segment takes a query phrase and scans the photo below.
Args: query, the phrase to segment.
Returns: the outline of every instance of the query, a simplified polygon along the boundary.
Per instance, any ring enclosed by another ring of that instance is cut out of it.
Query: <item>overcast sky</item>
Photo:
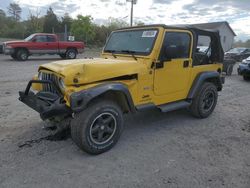
[[[159,23],[170,24],[185,24],[198,23],[222,21],[228,21],[235,32],[238,35],[236,39],[246,40],[250,38],[250,0],[138,0],[138,2],[134,7],[134,21],[141,21],[147,24]],[[96,23],[105,23],[109,17],[119,18],[120,19],[129,22],[130,8],[130,4],[125,2],[127,0],[0,0],[0,8],[6,10],[9,3],[14,1],[20,4],[20,5],[23,10],[22,16],[24,20],[28,16],[29,10],[34,11],[38,9],[44,14],[49,6],[53,8],[56,14],[61,15],[68,13],[73,17],[79,14],[86,15],[91,15],[94,19]]]

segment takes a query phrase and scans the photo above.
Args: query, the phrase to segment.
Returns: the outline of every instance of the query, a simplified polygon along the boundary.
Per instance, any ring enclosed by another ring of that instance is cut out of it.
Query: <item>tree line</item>
[[[48,8],[46,15],[42,15],[38,8],[37,11],[33,12],[30,11],[28,16],[26,20],[21,20],[21,16],[22,10],[20,6],[16,3],[11,3],[8,7],[6,12],[0,9],[0,37],[5,38],[11,38],[22,39],[34,33],[44,32],[49,33],[64,33],[66,25],[68,31],[71,35],[75,36],[75,40],[84,41],[88,45],[93,45],[102,46],[105,42],[107,38],[111,31],[121,27],[125,27],[129,26],[127,22],[117,19],[113,18],[109,18],[107,25],[98,25],[93,22],[93,17],[89,16],[78,15],[75,19],[71,18],[69,14],[65,13],[62,17],[57,16],[51,7]],[[137,25],[141,25],[144,23],[137,23]]]

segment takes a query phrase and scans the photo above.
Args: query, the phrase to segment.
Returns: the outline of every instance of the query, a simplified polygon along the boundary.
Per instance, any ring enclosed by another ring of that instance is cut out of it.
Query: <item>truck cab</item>
[[[156,108],[163,112],[166,112],[183,108],[188,108],[195,117],[206,118],[213,112],[217,102],[218,92],[222,90],[224,79],[221,75],[223,58],[224,53],[221,46],[218,31],[208,31],[186,26],[147,25],[149,26],[132,27],[120,29],[112,32],[104,47],[100,58],[72,60],[62,62],[58,61],[40,66],[37,75],[29,83],[25,91],[20,91],[20,100],[24,103],[38,112],[43,120],[48,119],[52,121],[63,122],[70,118],[71,135],[74,141],[80,148],[91,154],[100,154],[112,148],[118,140],[123,128],[123,113],[134,113],[150,108]],[[207,38],[207,51],[201,52],[198,47],[200,38]],[[30,90],[31,85],[36,92]]]

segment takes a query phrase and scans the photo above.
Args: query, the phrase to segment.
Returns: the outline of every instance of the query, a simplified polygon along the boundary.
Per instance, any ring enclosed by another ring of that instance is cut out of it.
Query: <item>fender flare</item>
[[[207,72],[203,72],[197,75],[189,92],[188,95],[187,99],[193,99],[195,96],[200,87],[205,81],[209,81],[215,83],[216,87],[217,85],[217,90],[220,91],[222,90],[222,85],[224,82],[224,81],[223,77],[221,77],[219,72],[214,71],[211,71]]]
[[[129,108],[131,112],[135,112],[136,111],[135,108],[132,98],[128,89],[127,86],[121,83],[110,83],[106,84],[102,84],[95,87],[84,90],[71,94],[70,99],[70,105],[71,109],[75,112],[79,112],[85,109],[86,108],[88,103],[93,99],[107,92],[111,91],[116,92],[120,92],[124,95]]]

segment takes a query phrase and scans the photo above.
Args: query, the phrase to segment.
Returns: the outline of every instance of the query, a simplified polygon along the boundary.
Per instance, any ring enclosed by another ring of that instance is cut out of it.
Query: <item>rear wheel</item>
[[[24,49],[19,49],[17,52],[17,56],[16,54],[17,60],[22,61],[26,61],[28,58],[28,51]]]
[[[77,51],[74,49],[68,49],[66,53],[66,58],[69,59],[75,59],[77,55]]]
[[[209,116],[213,111],[217,103],[218,94],[216,86],[212,83],[208,82],[205,82],[201,87],[199,91],[193,100],[190,109],[191,113],[196,117],[201,118],[205,118]]]
[[[117,142],[123,129],[123,115],[121,110],[119,106],[112,101],[106,100],[104,101],[97,101],[91,105],[85,110],[75,115],[74,119],[71,122],[71,135],[73,140],[81,149],[90,154],[99,154],[107,151],[113,147]]]

